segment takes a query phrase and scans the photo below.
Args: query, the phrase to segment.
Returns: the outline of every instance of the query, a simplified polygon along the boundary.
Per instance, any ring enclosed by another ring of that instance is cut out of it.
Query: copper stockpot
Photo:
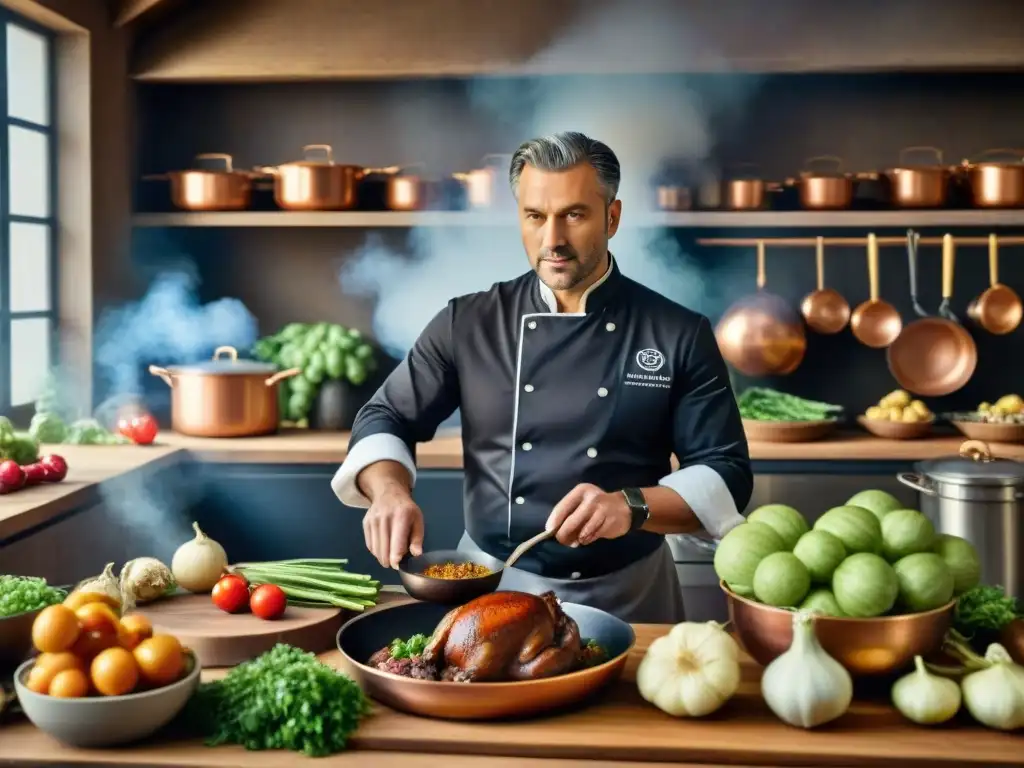
[[[944,637],[952,622],[956,601],[951,601],[943,606],[927,612],[862,619],[819,616],[814,619],[815,634],[825,651],[839,662],[855,677],[885,675],[900,671],[918,655],[926,656],[940,648]],[[737,595],[723,581],[720,585],[727,599],[730,620],[742,648],[761,665],[767,665],[789,648],[792,642],[793,614],[791,610],[769,606]]]
[[[171,202],[179,209],[194,211],[235,211],[247,209],[250,205],[254,178],[259,178],[259,174],[233,169],[233,156],[223,153],[207,153],[194,156],[196,161],[213,160],[223,161],[223,169],[212,169],[198,168],[144,176],[145,180],[166,180],[170,182]]]
[[[798,179],[790,180],[786,184],[798,186],[801,208],[813,210],[841,210],[850,208],[854,197],[854,174],[842,172],[843,160],[838,156],[814,156],[806,160],[805,165],[809,169],[801,172]],[[835,170],[810,170],[811,166],[822,163],[835,165]]]
[[[971,192],[974,207],[980,208],[1024,208],[1024,150],[1016,149],[991,149],[981,153],[980,157],[984,157],[1003,154],[1015,159],[1005,162],[973,162],[966,160],[962,161],[961,170],[966,176]]]
[[[765,249],[763,241],[757,241],[757,293],[741,300],[731,307],[720,320],[715,330],[716,339],[725,360],[746,376],[785,375],[794,372],[802,361],[806,351],[806,335],[803,320],[782,298],[763,290],[766,282],[765,261]]]
[[[901,208],[936,208],[944,206],[948,200],[953,170],[943,164],[943,153],[939,148],[924,146],[903,148],[899,156],[899,166],[885,172],[891,183],[891,194],[894,205]],[[932,164],[912,165],[905,162],[908,155],[915,153],[931,153],[936,161]]]
[[[365,174],[363,166],[334,163],[332,146],[324,144],[313,144],[302,147],[304,159],[313,151],[321,151],[325,156],[324,160],[305,159],[276,166],[264,166],[257,169],[261,173],[274,177],[274,198],[279,207],[287,210],[326,211],[351,210],[357,205],[357,185]]]
[[[172,430],[182,434],[200,437],[241,437],[271,434],[277,431],[280,418],[278,389],[276,384],[302,372],[298,367],[279,372],[276,365],[250,360],[239,360],[236,348],[225,346],[216,349],[210,361],[193,365],[164,368],[156,366],[149,366],[150,373],[163,379],[171,388],[171,410]]]
[[[729,210],[741,211],[746,210],[759,210],[763,208],[766,200],[767,184],[763,179],[735,179],[726,182],[724,186],[723,207]]]

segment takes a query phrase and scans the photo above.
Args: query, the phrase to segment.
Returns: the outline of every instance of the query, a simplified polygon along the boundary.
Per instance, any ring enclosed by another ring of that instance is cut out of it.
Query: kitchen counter
[[[418,718],[378,705],[350,741],[350,752],[309,763],[318,766],[435,766],[487,768],[510,766],[549,768],[585,764],[589,766],[635,766],[659,762],[681,765],[840,766],[878,765],[923,767],[1020,765],[1020,736],[981,729],[966,718],[942,731],[950,738],[937,739],[935,730],[910,725],[884,699],[856,701],[850,711],[836,723],[810,733],[789,727],[777,720],[764,705],[759,692],[760,667],[745,658],[743,665],[743,682],[739,693],[720,713],[702,720],[675,720],[642,701],[635,687],[635,669],[651,641],[668,630],[662,625],[636,625],[637,641],[622,680],[585,708],[526,721],[494,723],[465,723]],[[207,748],[195,741],[154,740],[138,746],[113,750],[80,750],[62,746],[23,720],[0,727],[0,760],[37,764],[115,764],[163,766],[276,766],[293,758],[272,752],[248,752],[236,747]],[[343,669],[345,663],[337,651],[321,655],[326,662]],[[224,674],[224,670],[208,670],[203,678],[211,679]]]
[[[196,438],[163,432],[152,446],[46,446],[42,451],[58,453],[68,459],[69,473],[64,482],[27,488],[0,498],[0,541],[15,536],[101,499],[100,487],[132,472],[155,470],[188,457],[205,462],[233,464],[340,464],[346,454],[348,434],[292,430],[272,436],[228,439]],[[965,438],[944,436],[927,439],[904,441],[885,440],[857,432],[840,432],[831,438],[809,443],[750,443],[751,458],[756,462],[907,462],[955,454]],[[462,469],[462,442],[457,430],[447,430],[417,448],[418,465],[425,469]],[[1024,460],[1024,445],[991,444],[994,455]]]

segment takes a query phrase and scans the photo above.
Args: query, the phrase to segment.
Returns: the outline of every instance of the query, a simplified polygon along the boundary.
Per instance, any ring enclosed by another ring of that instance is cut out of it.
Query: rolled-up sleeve
[[[753,479],[747,442],[726,366],[707,318],[701,317],[697,329],[680,358],[681,362],[674,375],[679,392],[675,396],[673,419],[673,447],[680,464],[679,469],[661,479],[659,484],[674,490],[686,501],[708,534],[717,539],[743,521],[742,513],[752,496]]]
[[[371,503],[358,488],[356,480],[363,468],[382,460],[391,460],[402,464],[409,472],[414,484],[416,479],[415,444],[432,439],[439,425],[455,411],[461,399],[452,340],[455,307],[452,301],[425,328],[406,357],[358,413],[354,422],[346,458],[332,479],[331,486],[337,497],[348,506],[367,508]]]

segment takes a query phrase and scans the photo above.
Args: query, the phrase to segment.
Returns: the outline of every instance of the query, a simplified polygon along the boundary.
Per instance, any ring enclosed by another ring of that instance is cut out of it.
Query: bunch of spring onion
[[[352,573],[343,569],[348,560],[310,558],[272,561],[241,563],[231,566],[228,570],[242,575],[251,585],[274,584],[283,589],[290,605],[323,608],[332,606],[361,613],[366,607],[376,606],[381,584],[368,575]]]

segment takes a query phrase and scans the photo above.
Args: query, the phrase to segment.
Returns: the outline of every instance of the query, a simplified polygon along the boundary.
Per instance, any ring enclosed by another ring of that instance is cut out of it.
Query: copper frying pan
[[[920,396],[935,397],[947,395],[960,389],[969,381],[977,366],[977,348],[972,337],[960,324],[945,317],[927,317],[916,320],[907,326],[887,350],[887,361],[891,373],[902,388]],[[942,300],[947,304],[953,293],[955,254],[953,239],[948,233],[943,240],[942,267]]]

